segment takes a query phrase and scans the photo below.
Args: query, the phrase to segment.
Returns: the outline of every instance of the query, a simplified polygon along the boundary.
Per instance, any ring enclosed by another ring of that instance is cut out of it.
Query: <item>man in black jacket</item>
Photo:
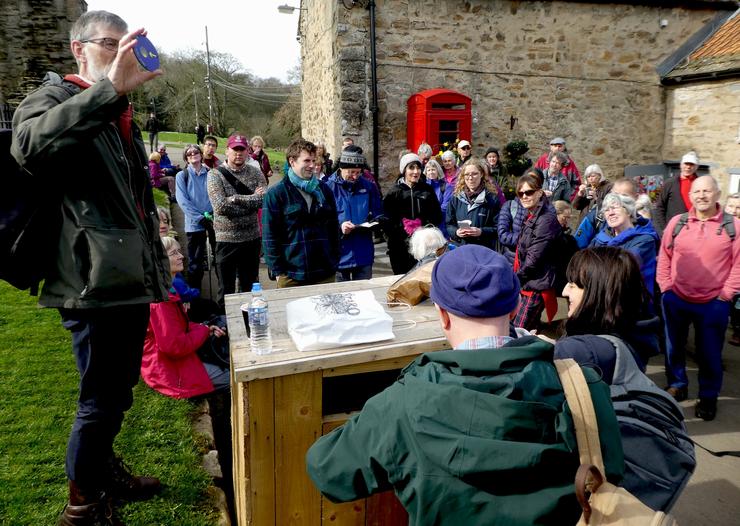
[[[127,94],[162,73],[141,71],[132,50],[137,36],[146,32],[142,29],[130,33],[124,20],[106,11],[92,11],[82,15],[72,27],[70,47],[78,65],[78,73],[47,84],[29,95],[14,112],[12,154],[21,166],[40,177],[63,178],[62,184],[48,187],[60,189],[60,232],[51,251],[53,256],[40,299],[40,305],[59,309],[64,327],[71,332],[73,349],[80,377],[77,413],[67,447],[66,471],[69,482],[70,500],[57,524],[64,526],[121,524],[111,512],[112,500],[149,498],[160,486],[158,479],[132,476],[113,452],[113,443],[133,399],[132,390],[138,380],[149,315],[149,303],[167,300],[169,266],[158,235],[158,217],[146,168],[147,158],[140,132],[133,122]],[[84,157],[84,168],[61,171],[48,169]]]
[[[663,236],[663,230],[670,219],[675,216],[686,212],[691,208],[691,204],[689,200],[689,193],[691,185],[697,177],[697,171],[699,164],[699,160],[695,152],[691,151],[683,155],[680,165],[680,172],[679,176],[668,179],[665,183],[654,207],[653,223],[655,228],[659,235]]]
[[[158,142],[159,122],[154,112],[151,112],[147,121],[146,121],[144,129],[149,133],[150,151],[152,153],[158,149]]]

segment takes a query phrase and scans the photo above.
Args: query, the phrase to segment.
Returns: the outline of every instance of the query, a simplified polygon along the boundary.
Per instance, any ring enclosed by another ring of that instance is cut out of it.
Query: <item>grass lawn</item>
[[[0,525],[53,525],[66,500],[67,492],[64,459],[67,438],[74,416],[78,377],[71,349],[69,333],[61,327],[57,310],[36,308],[36,299],[0,281],[0,369],[2,373],[0,419]],[[162,494],[151,501],[126,505],[121,511],[123,522],[133,525],[210,525],[216,523],[216,514],[206,492],[211,480],[200,466],[200,452],[190,426],[190,415],[194,408],[191,402],[167,398],[158,394],[140,382],[136,389],[134,406],[128,413],[115,447],[135,472],[160,477],[166,486]]]

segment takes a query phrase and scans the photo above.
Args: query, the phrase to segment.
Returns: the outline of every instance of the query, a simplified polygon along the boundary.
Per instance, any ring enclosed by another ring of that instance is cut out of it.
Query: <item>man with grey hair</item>
[[[695,411],[695,417],[710,421],[715,418],[723,374],[722,351],[732,298],[740,291],[740,220],[723,211],[719,203],[720,191],[716,181],[710,175],[695,178],[690,190],[691,209],[686,213],[674,216],[667,224],[662,240],[657,270],[657,281],[663,294],[662,298],[666,338],[666,374],[668,381],[667,391],[679,401],[688,398],[688,383],[685,354],[689,325],[694,324],[699,387]]]
[[[433,152],[432,148],[427,142],[422,142],[419,147],[417,153],[422,162],[422,166],[425,166],[432,156]]]
[[[679,176],[668,179],[664,184],[655,204],[653,219],[656,229],[661,236],[668,221],[675,216],[685,213],[692,207],[689,194],[692,183],[698,177],[697,172],[700,163],[697,154],[693,151],[688,151],[681,159]]]
[[[70,47],[78,66],[78,72],[63,79],[48,75],[44,85],[21,102],[14,115],[12,154],[20,165],[41,178],[62,178],[63,185],[49,183],[49,188],[57,188],[60,200],[59,231],[51,251],[52,255],[39,303],[43,306],[59,309],[64,327],[71,332],[72,345],[80,377],[77,413],[67,445],[66,472],[69,482],[69,501],[57,523],[64,526],[121,524],[111,511],[115,501],[148,498],[160,488],[158,479],[132,476],[113,452],[113,442],[132,403],[132,390],[138,381],[150,303],[168,300],[169,266],[158,235],[159,220],[146,169],[147,157],[140,131],[132,121],[132,111],[127,94],[163,73],[160,69],[152,72],[141,70],[133,53],[136,37],[147,33],[142,29],[129,32],[122,18],[102,10],[84,13],[72,26]],[[84,152],[86,169],[61,171],[49,167],[65,165]]]

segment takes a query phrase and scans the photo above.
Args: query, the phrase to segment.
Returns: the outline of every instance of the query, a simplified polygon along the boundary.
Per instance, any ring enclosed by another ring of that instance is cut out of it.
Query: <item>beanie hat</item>
[[[499,150],[495,147],[489,147],[486,151],[484,155],[484,159],[488,154],[492,153],[496,153],[495,154],[500,157]]]
[[[418,155],[411,153],[407,153],[401,157],[399,165],[401,175],[404,175],[405,170],[408,165],[415,162],[418,163],[421,168],[422,162]]]
[[[339,164],[339,168],[360,168],[364,167],[366,163],[366,159],[362,153],[362,149],[359,152],[354,149],[350,150],[348,147],[347,149],[343,150],[340,157]]]
[[[459,316],[477,318],[498,317],[510,314],[517,306],[519,301],[520,287],[519,281],[510,264],[504,256],[488,248],[478,245],[465,245],[440,257],[433,268],[432,275],[430,296],[433,302],[448,311]]]

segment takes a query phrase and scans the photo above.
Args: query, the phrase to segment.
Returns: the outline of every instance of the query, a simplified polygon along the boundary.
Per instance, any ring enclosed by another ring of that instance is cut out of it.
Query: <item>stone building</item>
[[[388,186],[397,174],[397,153],[407,147],[407,100],[416,93],[432,88],[447,88],[472,98],[472,138],[473,149],[481,154],[490,145],[501,147],[513,140],[527,140],[533,160],[546,149],[550,138],[564,135],[570,152],[581,169],[592,163],[599,163],[611,179],[623,175],[626,164],[660,164],[665,156],[685,148],[695,148],[707,161],[712,154],[699,143],[710,137],[680,137],[668,132],[667,106],[676,107],[673,100],[684,95],[663,87],[657,68],[694,34],[711,22],[724,21],[737,7],[737,2],[717,1],[637,2],[485,0],[302,0],[298,34],[302,47],[303,85],[302,119],[303,135],[324,142],[336,157],[343,136],[351,136],[372,156],[372,105],[370,15],[369,4],[374,4],[376,28],[379,151],[381,184]],[[727,161],[717,159],[718,170],[723,170]]]
[[[75,70],[75,63],[69,48],[69,31],[71,26],[80,15],[87,11],[87,3],[83,0],[3,0],[0,12],[0,89],[0,107],[4,105],[14,106],[29,92],[39,85],[47,71],[67,72]]]
[[[725,195],[740,191],[740,8],[719,27],[708,27],[706,31],[698,33],[664,65],[671,69],[661,77],[666,89],[666,113],[665,134],[662,153],[664,159],[677,159],[686,150],[695,148],[700,155],[700,160],[709,164],[710,171],[723,182],[722,188]]]

